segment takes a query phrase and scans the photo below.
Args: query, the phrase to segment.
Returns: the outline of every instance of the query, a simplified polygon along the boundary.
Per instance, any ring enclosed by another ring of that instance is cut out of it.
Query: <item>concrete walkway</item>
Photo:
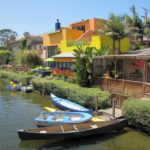
[[[104,109],[98,110],[97,114],[98,112],[98,117],[100,115],[102,117],[107,120],[109,120],[113,118],[113,109],[111,108],[107,108],[109,109]],[[122,110],[118,108],[115,108],[115,118],[122,117]]]

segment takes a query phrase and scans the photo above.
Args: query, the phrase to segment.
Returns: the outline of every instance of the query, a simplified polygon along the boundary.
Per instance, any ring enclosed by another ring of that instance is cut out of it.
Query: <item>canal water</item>
[[[141,132],[138,132],[129,128],[125,129],[119,133],[115,133],[107,134],[102,136],[98,136],[80,139],[73,140],[57,141],[42,140],[38,141],[34,140],[28,141],[21,141],[17,134],[17,129],[37,127],[33,119],[38,116],[40,112],[44,110],[44,106],[48,106],[53,107],[53,106],[47,96],[43,96],[33,93],[26,94],[21,92],[9,92],[5,90],[4,82],[0,81],[0,150],[27,150],[25,149],[32,150],[69,150],[150,150],[150,137],[145,134]]]

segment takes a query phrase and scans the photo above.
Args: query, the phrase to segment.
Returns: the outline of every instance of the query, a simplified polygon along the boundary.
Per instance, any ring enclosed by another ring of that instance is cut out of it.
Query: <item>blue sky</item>
[[[144,11],[140,8],[142,7],[146,7],[144,8],[150,9],[150,2],[147,0],[0,0],[1,7],[0,10],[0,29],[6,28],[10,28],[18,33],[19,37],[21,37],[23,33],[27,31],[33,35],[37,35],[45,33],[50,31],[54,31],[54,22],[55,24],[57,18],[59,18],[62,26],[67,26],[71,23],[73,23],[82,19],[94,18],[99,18],[108,19],[109,13],[112,12],[116,14],[130,14],[130,12],[129,8],[133,5],[135,5],[140,16],[144,15]]]

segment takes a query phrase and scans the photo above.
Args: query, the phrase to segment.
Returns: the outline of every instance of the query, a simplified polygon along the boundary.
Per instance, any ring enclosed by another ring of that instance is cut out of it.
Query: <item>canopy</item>
[[[47,59],[43,61],[47,62],[51,62],[54,61],[54,58],[47,58]]]

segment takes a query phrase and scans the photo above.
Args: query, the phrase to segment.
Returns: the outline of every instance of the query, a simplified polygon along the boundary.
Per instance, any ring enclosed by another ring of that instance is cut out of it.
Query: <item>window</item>
[[[48,49],[48,57],[50,57],[56,54],[57,46],[49,46]]]
[[[81,30],[85,32],[85,25],[81,26],[78,26],[73,29],[80,30]]]

